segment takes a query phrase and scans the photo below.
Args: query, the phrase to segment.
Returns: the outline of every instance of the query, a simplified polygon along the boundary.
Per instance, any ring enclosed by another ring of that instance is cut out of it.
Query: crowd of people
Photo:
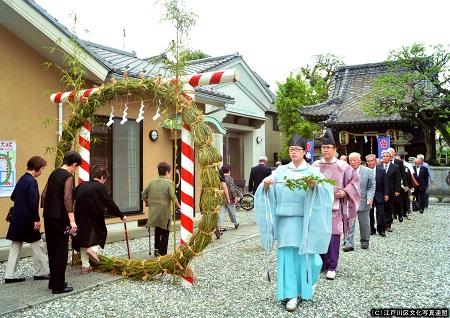
[[[411,192],[414,198],[413,209],[423,214],[428,205],[428,197],[431,175],[422,155],[417,156],[414,167],[398,156],[393,148],[383,151],[381,161],[373,154],[367,155],[364,163],[360,154],[356,152],[337,158],[336,146],[331,130],[328,129],[323,138],[321,148],[322,157],[310,165],[305,161],[306,149],[306,139],[295,134],[289,145],[290,163],[280,165],[268,176],[262,180],[255,195],[256,218],[262,245],[266,250],[271,250],[274,241],[277,241],[277,299],[282,301],[288,311],[293,311],[297,308],[299,299],[311,300],[321,270],[325,274],[325,278],[333,281],[336,277],[342,240],[344,252],[355,251],[354,235],[356,218],[359,224],[361,249],[368,249],[371,235],[387,237],[386,232],[393,232],[393,219],[398,219],[399,224],[410,217],[411,209]],[[286,179],[297,179],[312,175],[332,179],[336,182],[331,191],[328,184],[319,182],[315,179],[308,180],[308,190],[299,188],[293,189],[286,188]]]
[[[393,148],[383,151],[381,161],[373,153],[367,156],[364,164],[360,154],[355,152],[337,159],[335,142],[331,131],[327,129],[321,147],[322,158],[312,163],[306,160],[306,139],[297,135],[293,137],[289,149],[290,161],[281,161],[275,171],[268,167],[266,157],[259,157],[259,164],[251,169],[248,190],[255,194],[257,221],[263,243],[267,249],[274,240],[278,240],[278,299],[286,302],[287,310],[296,310],[298,298],[311,299],[321,270],[328,280],[336,279],[342,237],[344,242],[343,252],[354,251],[355,219],[359,222],[361,249],[368,249],[371,235],[386,237],[386,232],[393,232],[392,223],[395,218],[401,223],[411,212],[411,192],[414,196],[413,209],[423,213],[427,207],[431,173],[422,155],[418,155],[413,166],[398,156]],[[40,198],[37,180],[46,166],[46,161],[38,156],[31,157],[27,164],[27,171],[19,180],[11,196],[14,203],[7,239],[12,241],[5,273],[5,283],[17,283],[26,280],[18,275],[17,267],[23,242],[30,243],[35,269],[34,280],[49,280],[48,288],[55,294],[70,292],[74,289],[65,282],[65,271],[67,266],[69,237],[72,236],[72,247],[81,254],[81,275],[92,271],[91,265],[99,263],[98,248],[105,245],[107,234],[104,215],[106,211],[121,218],[124,223],[127,219],[108,193],[105,183],[109,175],[105,168],[93,167],[90,180],[75,187],[74,174],[83,161],[77,152],[71,151],[64,154],[63,165],[51,173]],[[141,198],[150,209],[147,227],[155,227],[154,256],[167,254],[169,227],[173,217],[173,206],[180,208],[175,192],[174,184],[170,177],[171,165],[161,161],[158,165],[158,177],[150,181],[141,193]],[[222,165],[218,172],[224,195],[215,235],[218,240],[224,231],[224,217],[227,212],[236,230],[240,225],[236,211],[237,195],[230,165]],[[336,184],[332,187],[313,180],[308,183],[309,190],[289,190],[284,186],[285,178],[301,178],[307,176],[333,179]],[[39,202],[43,210],[47,251],[46,255],[40,231]],[[271,218],[267,218],[269,206]]]
[[[75,187],[74,173],[82,163],[81,155],[73,150],[64,154],[62,166],[51,173],[40,197],[36,178],[41,175],[46,165],[46,161],[38,156],[31,157],[27,164],[27,171],[19,180],[10,198],[14,203],[7,239],[12,240],[5,275],[5,284],[24,282],[25,277],[20,277],[17,270],[21,249],[24,242],[30,243],[35,269],[34,280],[49,280],[48,287],[54,295],[73,291],[73,287],[69,286],[65,279],[65,273],[68,260],[68,245],[70,235],[72,239],[72,247],[79,251],[82,263],[80,274],[88,274],[92,269],[90,264],[99,262],[96,251],[98,246],[103,248],[106,241],[107,232],[104,215],[105,211],[118,216],[125,222],[126,218],[114,202],[108,193],[105,184],[109,173],[103,168],[94,168],[91,174],[92,180],[83,183]],[[47,252],[47,256],[40,231],[39,200],[43,211]]]

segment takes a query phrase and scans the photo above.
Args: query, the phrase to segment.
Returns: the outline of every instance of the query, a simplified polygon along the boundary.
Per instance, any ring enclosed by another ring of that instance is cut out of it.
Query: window
[[[278,123],[278,115],[275,113],[274,113],[272,118],[273,124],[273,131],[280,131]]]
[[[142,173],[142,125],[132,120],[127,121],[124,125],[120,125],[120,118],[114,120],[114,124],[109,128],[103,125],[97,125],[92,129],[91,136],[92,141],[91,146],[91,168],[95,165],[102,165],[108,169],[110,176],[106,184],[108,189],[112,195],[114,200],[122,212],[141,212],[141,206],[140,194],[142,186],[141,177]],[[109,118],[103,117],[97,117],[97,123],[106,123]]]

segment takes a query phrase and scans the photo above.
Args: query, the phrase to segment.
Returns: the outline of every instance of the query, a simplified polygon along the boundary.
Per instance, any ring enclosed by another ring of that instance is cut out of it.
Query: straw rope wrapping
[[[99,255],[100,263],[97,270],[114,274],[119,274],[133,279],[150,280],[161,274],[183,275],[194,257],[201,254],[204,249],[212,240],[212,235],[216,226],[223,193],[220,187],[219,175],[217,166],[221,159],[219,152],[212,144],[212,131],[203,120],[203,113],[197,108],[195,103],[181,95],[180,83],[174,82],[165,82],[158,78],[154,79],[137,79],[127,78],[121,81],[114,80],[103,85],[87,99],[77,103],[75,109],[64,128],[61,140],[58,145],[55,163],[56,168],[62,164],[62,155],[74,146],[75,136],[86,120],[93,117],[96,110],[108,101],[118,97],[130,94],[139,99],[149,99],[155,101],[161,100],[164,107],[173,113],[177,109],[182,111],[183,122],[190,126],[195,147],[198,148],[197,158],[201,168],[201,182],[203,190],[201,196],[200,207],[203,214],[199,224],[199,228],[193,234],[187,245],[180,246],[173,254],[159,257],[155,259],[126,261],[121,259]]]

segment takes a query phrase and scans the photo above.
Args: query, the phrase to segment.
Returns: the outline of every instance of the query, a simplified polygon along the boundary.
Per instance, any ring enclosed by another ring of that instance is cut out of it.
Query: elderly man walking
[[[400,168],[395,164],[391,163],[391,155],[389,151],[386,150],[382,152],[382,165],[386,173],[388,184],[388,201],[385,202],[386,230],[388,232],[392,232],[392,227],[394,211],[394,203],[397,198],[400,194],[401,188],[401,179]]]
[[[425,208],[426,208],[426,199],[425,197],[428,186],[429,178],[429,169],[423,165],[423,161],[419,158],[415,158],[415,166],[413,167],[414,173],[416,177],[419,184],[419,186],[415,189],[414,194],[419,203],[420,214],[421,213],[423,213]]]
[[[253,193],[254,194],[261,183],[263,179],[271,175],[272,171],[271,168],[266,165],[267,161],[267,157],[265,156],[260,156],[258,165],[255,166],[251,168],[251,170],[249,178],[248,191]]]
[[[418,157],[416,158],[420,159],[421,163],[422,166],[428,169],[428,183],[427,188],[424,195],[424,205],[425,209],[428,209],[429,201],[429,197],[431,189],[432,183],[433,183],[432,178],[432,173],[430,167],[430,166],[427,162],[423,161],[425,160],[425,158],[423,154],[420,154],[416,156]]]
[[[384,204],[388,201],[389,197],[389,192],[386,172],[381,165],[377,165],[377,157],[373,154],[368,154],[366,158],[367,165],[370,170],[371,168],[374,175],[375,185],[375,193],[372,207],[370,211],[370,220],[371,234],[374,235],[378,230],[378,234],[383,237],[386,237],[385,230],[386,228],[385,223],[385,219]],[[375,211],[374,206],[376,209],[376,218],[374,215]],[[375,218],[377,227],[375,229]]]
[[[349,161],[352,168],[355,169],[359,176],[360,180],[360,202],[357,215],[358,215],[358,219],[360,231],[360,240],[362,249],[368,249],[370,236],[370,221],[369,212],[372,206],[375,192],[375,183],[373,171],[366,167],[361,165],[361,154],[354,152],[349,155]],[[355,224],[354,222],[345,241],[344,252],[354,251],[354,240]]]

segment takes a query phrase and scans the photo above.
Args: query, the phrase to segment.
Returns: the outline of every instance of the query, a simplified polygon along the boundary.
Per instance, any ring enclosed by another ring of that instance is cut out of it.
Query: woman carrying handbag
[[[25,281],[25,277],[19,277],[17,267],[22,247],[24,242],[30,243],[35,270],[34,280],[49,280],[49,273],[48,260],[44,250],[44,244],[41,238],[40,227],[41,226],[39,212],[39,192],[36,178],[41,175],[46,164],[45,160],[38,156],[31,157],[27,164],[27,171],[18,181],[12,194],[11,199],[14,203],[10,224],[6,238],[12,241],[9,252],[8,261],[5,272],[5,283],[13,283]]]

